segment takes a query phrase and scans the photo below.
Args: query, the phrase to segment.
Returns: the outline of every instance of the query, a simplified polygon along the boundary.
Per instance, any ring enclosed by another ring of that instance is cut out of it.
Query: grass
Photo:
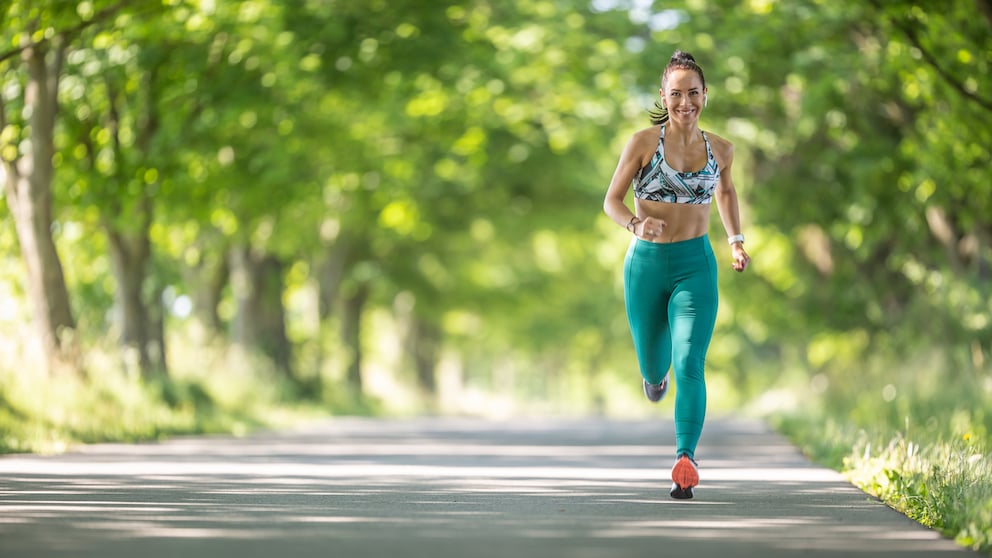
[[[821,387],[804,393],[802,411],[782,411],[772,417],[773,423],[813,460],[842,472],[854,484],[921,524],[931,527],[962,545],[992,557],[992,376],[982,370],[972,375],[939,371],[933,361],[920,360],[916,368],[870,363],[855,376],[848,371],[843,382],[833,381],[826,389],[822,378],[810,383]],[[885,368],[898,370],[898,380],[879,371]]]
[[[0,370],[0,452],[60,453],[75,444],[112,441],[121,442],[157,440],[180,434],[219,433],[242,435],[259,428],[287,426],[330,414],[331,408],[344,409],[343,405],[328,405],[318,401],[300,402],[292,382],[257,362],[252,362],[229,347],[201,347],[177,358],[169,376],[149,379],[126,373],[116,359],[117,350],[94,348],[87,352],[87,378],[65,375],[46,377],[35,372],[32,366],[7,366]]]
[[[801,417],[794,416],[778,417],[777,426],[815,461],[841,471],[852,483],[920,523],[933,528],[964,546],[992,556],[992,463],[988,441],[965,435],[954,439],[925,436],[911,436],[905,431],[874,430],[870,432],[832,418],[808,415]]]

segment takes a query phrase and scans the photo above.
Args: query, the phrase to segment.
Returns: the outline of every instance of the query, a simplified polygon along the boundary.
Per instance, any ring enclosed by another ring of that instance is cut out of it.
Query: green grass
[[[841,471],[852,483],[920,523],[933,528],[962,545],[992,556],[992,460],[987,439],[982,440],[966,435],[951,439],[879,429],[870,432],[838,419],[808,415],[801,416],[781,416],[776,425],[815,461]]]
[[[842,472],[852,483],[920,523],[933,528],[966,547],[992,557],[992,377],[987,371],[961,372],[963,367],[945,366],[932,359],[917,359],[912,366],[897,366],[879,361],[864,363],[863,368],[820,375],[796,399],[803,401],[801,410],[782,411],[772,417],[772,422],[813,460]]]
[[[177,358],[169,376],[147,379],[125,373],[118,363],[115,350],[90,349],[87,354],[87,378],[65,375],[46,377],[29,366],[0,370],[0,452],[60,453],[75,444],[113,441],[124,442],[156,440],[179,434],[218,433],[241,435],[259,428],[286,426],[330,414],[332,409],[343,410],[345,405],[301,401],[297,395],[298,387],[286,378],[226,347],[200,347]]]

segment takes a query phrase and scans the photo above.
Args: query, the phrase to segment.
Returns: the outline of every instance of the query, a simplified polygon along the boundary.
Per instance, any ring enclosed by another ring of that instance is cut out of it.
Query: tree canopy
[[[662,69],[676,47],[693,53],[706,72],[710,100],[701,124],[736,143],[735,170],[754,273],[721,273],[721,316],[709,368],[743,386],[774,383],[773,361],[845,375],[841,366],[875,352],[940,347],[953,367],[981,370],[992,355],[992,187],[990,183],[992,8],[987,0],[948,3],[688,0],[499,1],[191,0],[108,1],[12,0],[0,7],[0,152],[4,165],[0,236],[5,329],[34,318],[48,354],[61,351],[68,331],[86,349],[111,332],[128,364],[148,376],[169,374],[170,337],[191,324],[260,354],[305,391],[335,381],[363,391],[371,360],[429,396],[438,392],[439,370],[448,362],[466,382],[489,386],[510,382],[532,396],[567,387],[570,396],[594,400],[604,378],[625,376],[634,364],[622,308],[620,268],[628,236],[600,213],[601,202],[621,148],[631,132],[646,126]]]

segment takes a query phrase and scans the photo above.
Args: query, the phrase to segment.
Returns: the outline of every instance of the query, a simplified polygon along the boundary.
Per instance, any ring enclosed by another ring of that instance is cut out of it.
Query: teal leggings
[[[634,237],[626,255],[624,267],[624,288],[626,311],[641,374],[650,384],[659,384],[672,366],[676,386],[675,403],[676,455],[686,454],[692,459],[702,430],[706,407],[706,390],[704,374],[705,358],[714,328],[718,305],[717,275],[715,257],[706,235],[694,239],[671,243],[651,243]]]

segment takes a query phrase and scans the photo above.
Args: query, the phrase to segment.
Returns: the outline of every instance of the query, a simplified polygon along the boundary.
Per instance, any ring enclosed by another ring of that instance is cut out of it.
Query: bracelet
[[[737,234],[732,236],[728,237],[728,242],[731,246],[732,245],[739,242],[739,243],[743,244],[745,240],[745,238],[743,234]]]
[[[625,227],[629,232],[634,232],[634,228],[635,228],[637,224],[641,222],[641,220],[635,216],[632,216],[631,220],[628,223]]]

